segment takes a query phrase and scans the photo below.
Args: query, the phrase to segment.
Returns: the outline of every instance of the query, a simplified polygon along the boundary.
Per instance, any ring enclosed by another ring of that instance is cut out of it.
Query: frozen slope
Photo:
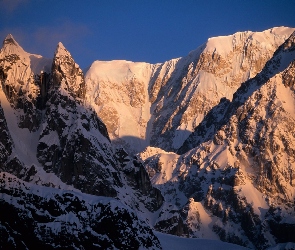
[[[99,196],[94,196],[72,191],[68,191],[36,185],[25,182],[8,173],[0,172],[0,185],[1,189],[0,198],[1,211],[0,218],[0,244],[2,249],[37,249],[41,248],[52,249],[139,249],[161,249],[159,241],[146,223],[138,219],[135,213],[129,208],[116,199]]]
[[[249,248],[242,247],[234,244],[227,243],[217,240],[194,239],[183,238],[175,236],[165,234],[157,232],[155,232],[155,234],[159,239],[163,250],[180,250],[178,249],[187,250],[217,250],[221,249],[234,250],[245,250]]]

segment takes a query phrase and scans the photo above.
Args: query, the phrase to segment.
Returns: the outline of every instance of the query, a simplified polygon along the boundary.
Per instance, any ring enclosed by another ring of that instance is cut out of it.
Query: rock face
[[[258,32],[239,32],[229,36],[210,38],[207,42],[191,52],[186,57],[174,59],[161,64],[134,63],[125,61],[117,61],[105,62],[97,61],[92,64],[85,77],[88,91],[86,98],[105,123],[110,133],[111,140],[133,152],[139,152],[149,145],[161,148],[167,151],[176,151],[183,143],[194,129],[214,106],[218,104],[220,99],[224,97],[231,101],[233,95],[243,82],[253,77],[260,72],[276,50],[290,35],[295,30],[291,28],[280,27]]]
[[[87,72],[85,78],[87,90],[86,99],[87,103],[96,111],[106,125],[111,139],[119,147],[123,147],[129,152],[136,152],[148,146],[147,124],[150,119],[150,110],[151,106],[149,100],[148,85],[153,73],[158,66],[145,63],[135,63],[127,61],[117,61],[107,62],[95,61]]]
[[[179,234],[190,237],[214,238],[216,235],[222,240],[258,249],[265,249],[278,243],[294,242],[294,237],[288,233],[294,226],[294,205],[295,185],[294,181],[295,161],[294,155],[295,143],[294,133],[295,115],[294,69],[295,65],[295,32],[275,51],[273,56],[266,64],[259,74],[243,83],[234,94],[232,100],[222,99],[219,104],[212,108],[180,148],[177,154],[154,148],[148,148],[139,155],[144,162],[153,184],[160,189],[166,200],[176,207],[167,211],[180,221],[175,224],[175,231],[171,231],[163,222],[158,229],[167,232]],[[166,216],[167,224],[171,227],[170,218]],[[183,225],[181,229],[176,230],[179,225]]]
[[[55,53],[52,68],[52,85],[55,87],[60,87],[60,88],[68,91],[72,97],[81,99],[85,99],[85,90],[86,92],[85,85],[84,76],[82,70],[80,69],[78,64],[76,64],[71,55],[63,45],[61,42],[59,42]]]

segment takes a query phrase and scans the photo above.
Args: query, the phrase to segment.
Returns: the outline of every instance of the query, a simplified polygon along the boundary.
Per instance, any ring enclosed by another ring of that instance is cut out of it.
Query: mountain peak
[[[8,45],[12,45],[19,46],[19,45],[13,37],[12,34],[8,34],[4,40],[3,42],[3,46],[7,44]]]
[[[57,56],[57,57],[61,55],[70,55],[69,51],[68,51],[62,43],[63,42],[59,42],[57,45],[56,51],[55,52],[55,56]]]
[[[62,42],[58,42],[57,48],[60,49],[66,50]]]
[[[10,54],[25,55],[26,53],[20,45],[19,45],[11,34],[8,34],[4,40],[3,43],[2,50],[1,48],[2,53],[6,54]]]

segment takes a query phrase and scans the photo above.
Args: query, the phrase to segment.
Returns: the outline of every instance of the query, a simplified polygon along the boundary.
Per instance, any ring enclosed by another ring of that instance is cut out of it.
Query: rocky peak
[[[2,56],[1,56],[2,58],[8,55],[17,55],[23,57],[25,57],[27,53],[23,50],[23,49],[16,41],[11,34],[8,34],[5,39],[4,38],[3,45],[1,51]]]
[[[65,53],[70,54],[67,49],[66,49],[62,43],[63,42],[58,42],[56,50],[55,55],[57,55],[64,52]]]
[[[85,87],[84,75],[78,64],[74,61],[71,55],[61,42],[59,42],[56,49],[53,61],[52,68],[52,72],[53,86],[60,87],[65,90],[68,91],[71,96],[79,98],[84,99],[86,90]]]
[[[19,46],[19,45],[15,40],[11,34],[8,34],[4,40],[3,43],[3,45],[7,44],[16,45],[14,46]]]
[[[31,68],[41,68],[47,63],[46,59],[41,62],[42,58],[41,56],[31,54],[23,50],[23,49],[15,40],[10,33],[3,42],[3,46],[0,52],[0,74],[2,75],[1,83],[3,91],[11,106],[19,110],[18,117],[18,127],[25,127],[32,131],[37,129],[39,125],[38,118],[39,120],[40,113],[36,108],[39,104],[38,96],[39,94],[39,75],[34,74]],[[30,58],[34,56],[33,62]]]

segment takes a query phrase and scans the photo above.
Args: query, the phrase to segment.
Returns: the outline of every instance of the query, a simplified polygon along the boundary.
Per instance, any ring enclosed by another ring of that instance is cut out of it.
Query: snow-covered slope
[[[157,232],[155,232],[155,234],[159,239],[162,246],[163,250],[180,250],[178,249],[187,250],[191,250],[195,249],[202,250],[217,250],[221,249],[232,250],[245,250],[249,248],[242,247],[235,244],[226,243],[218,240],[195,239],[191,239],[174,236],[161,233]]]
[[[258,32],[239,32],[229,36],[210,38],[207,42],[191,52],[186,57],[174,59],[161,64],[136,63],[124,61],[113,61],[107,62],[95,61],[86,74],[87,98],[88,102],[96,111],[105,123],[110,134],[110,138],[126,148],[131,152],[138,152],[148,145],[156,146],[169,151],[176,151],[188,136],[203,119],[213,106],[217,105],[220,99],[224,97],[231,100],[234,92],[238,89],[243,82],[253,77],[262,70],[265,64],[272,56],[275,51],[290,35],[294,30],[293,28],[280,27]]]

